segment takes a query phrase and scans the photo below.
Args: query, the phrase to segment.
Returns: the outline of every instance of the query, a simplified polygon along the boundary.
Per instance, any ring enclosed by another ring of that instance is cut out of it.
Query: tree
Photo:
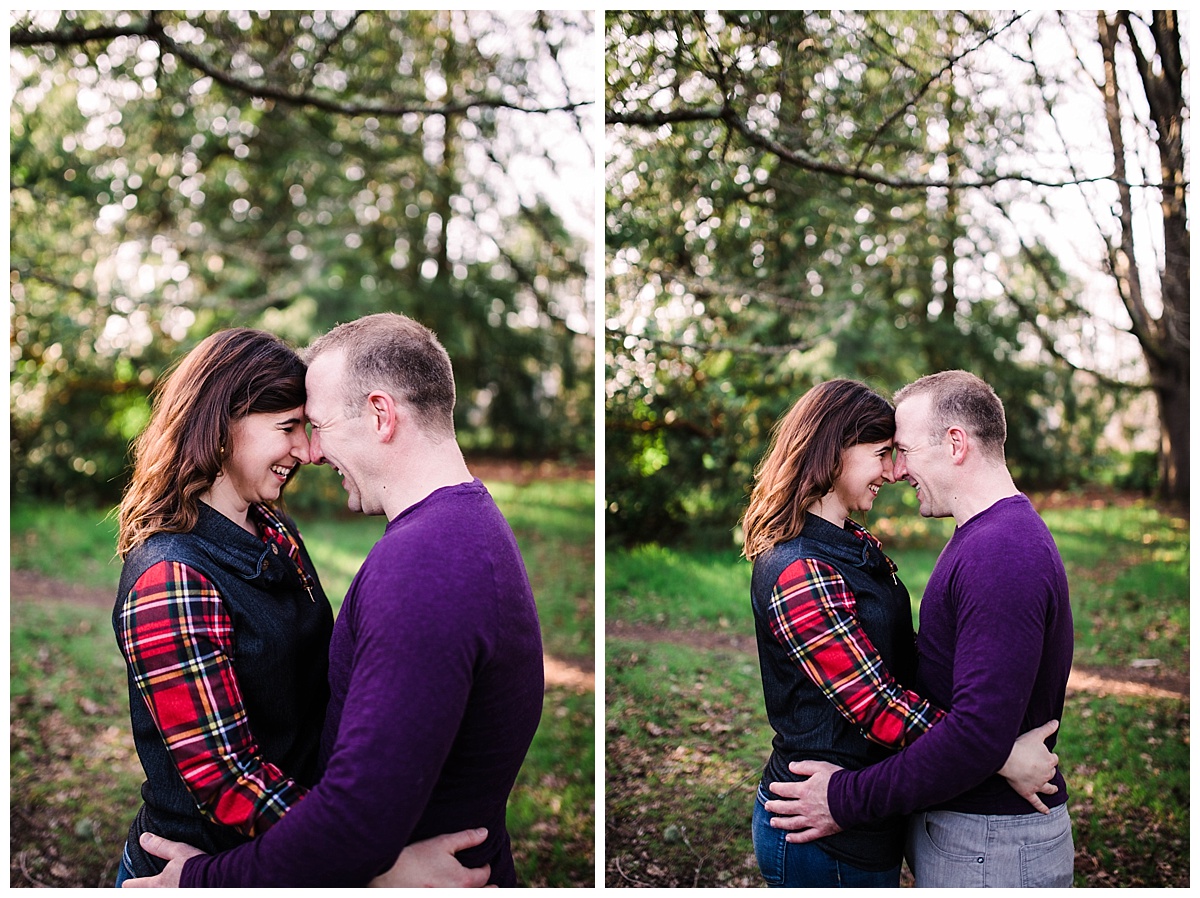
[[[112,492],[120,483],[125,444],[145,420],[148,392],[168,363],[216,327],[238,324],[264,327],[300,344],[337,322],[372,311],[404,311],[436,330],[456,363],[460,435],[471,450],[534,456],[590,452],[593,359],[589,193],[574,186],[594,167],[590,141],[589,15],[565,13],[207,11],[201,13],[79,11],[15,14],[10,32],[14,88],[11,132],[13,484],[23,490]]]
[[[730,520],[775,417],[814,381],[836,375],[859,376],[886,392],[928,370],[969,366],[1010,397],[1011,458],[1026,485],[1061,484],[1082,473],[1104,423],[1139,381],[1127,371],[1098,370],[1076,350],[1095,317],[1079,302],[1081,277],[1049,249],[1043,234],[1023,230],[1024,205],[1094,179],[1068,170],[1061,148],[1052,170],[1024,136],[1037,110],[1038,91],[1014,89],[1033,75],[1013,67],[1016,47],[1047,24],[1028,15],[899,12],[629,12],[609,14],[607,24],[606,389],[611,529],[637,534],[640,524],[622,518],[642,493],[676,491],[676,521],[704,512],[703,492],[721,493],[712,510]]]
[[[1184,137],[1187,115],[1182,38],[1176,11],[1154,11],[1148,22],[1124,10],[1111,17],[1103,12],[1097,13],[1097,28],[1103,59],[1104,78],[1099,84],[1104,99],[1105,119],[1112,148],[1114,182],[1118,189],[1117,226],[1108,244],[1107,268],[1131,320],[1131,331],[1141,345],[1158,405],[1161,430],[1161,491],[1165,497],[1185,503],[1190,493],[1190,238],[1186,206],[1188,180]],[[1126,132],[1132,130],[1151,143],[1158,157],[1159,177],[1155,190],[1160,196],[1162,244],[1151,271],[1145,271],[1137,244],[1143,240],[1135,226],[1135,187],[1143,178],[1154,184],[1154,170],[1148,165],[1131,182],[1126,163],[1128,152]],[[1146,120],[1123,108],[1122,97],[1138,90],[1149,114]],[[1119,64],[1118,54],[1123,50],[1134,60],[1133,73]],[[1157,293],[1161,311],[1154,313],[1146,292]]]

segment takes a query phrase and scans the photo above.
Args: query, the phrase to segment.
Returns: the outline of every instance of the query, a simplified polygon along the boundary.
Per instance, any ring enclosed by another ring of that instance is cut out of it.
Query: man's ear
[[[966,456],[967,450],[971,443],[970,436],[965,429],[955,426],[951,426],[947,431],[947,436],[950,441],[952,450],[951,457],[952,462],[956,464],[962,464]]]
[[[401,419],[405,414],[390,394],[383,391],[373,391],[367,396],[368,412],[372,419],[374,430],[383,442],[390,441],[401,424]]]

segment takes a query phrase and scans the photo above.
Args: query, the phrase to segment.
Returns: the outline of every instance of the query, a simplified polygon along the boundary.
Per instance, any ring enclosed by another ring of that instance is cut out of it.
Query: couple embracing
[[[146,774],[140,807],[123,850],[117,886],[215,886],[516,885],[516,875],[505,823],[505,804],[540,719],[543,697],[542,649],[536,607],[515,537],[483,484],[469,473],[454,433],[455,388],[450,359],[431,331],[403,315],[380,313],[337,326],[300,355],[272,334],[238,327],[209,336],[180,362],[157,394],[150,422],[134,445],[134,472],[120,509],[118,549],[124,564],[112,621],[127,663],[134,742]],[[303,463],[330,464],[342,478],[350,509],[388,521],[351,585],[336,620],[303,540],[279,501],[289,479]]]
[[[1016,488],[1003,455],[1006,430],[1003,406],[990,386],[966,371],[947,371],[921,378],[887,400],[855,381],[831,381],[814,387],[779,421],[744,518],[745,555],[753,561],[752,599],[767,714],[775,734],[753,811],[753,839],[759,866],[769,886],[897,887],[904,856],[919,887],[1071,886],[1074,855],[1065,783],[1052,750],[1072,661],[1073,633],[1065,570],[1052,536],[1026,496]],[[914,638],[908,594],[882,544],[850,515],[869,511],[880,487],[904,479],[915,488],[922,517],[953,517],[957,527],[934,567],[920,606],[920,629]]]

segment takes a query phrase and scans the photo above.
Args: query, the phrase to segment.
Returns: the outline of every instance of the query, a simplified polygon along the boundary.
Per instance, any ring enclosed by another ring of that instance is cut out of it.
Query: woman
[[[268,333],[237,328],[212,335],[180,362],[155,400],[151,421],[133,445],[134,471],[119,511],[118,553],[125,559],[112,623],[127,663],[134,742],[147,777],[141,789],[143,801],[130,829],[118,879],[157,874],[165,863],[142,850],[137,837],[148,831],[214,852],[243,843],[275,823],[317,781],[318,746],[327,698],[327,662],[333,613],[293,521],[274,506],[297,467],[309,461],[304,412],[304,366],[294,351]]]
[[[134,742],[147,777],[141,789],[143,803],[130,828],[116,883],[157,874],[166,862],[142,850],[138,837],[145,831],[213,853],[236,846],[264,832],[300,800],[319,777],[318,749],[328,696],[327,673],[333,613],[294,522],[275,505],[296,469],[310,460],[305,423],[305,366],[293,350],[269,333],[234,328],[207,337],[177,366],[156,398],[150,422],[133,446],[134,472],[119,511],[118,552],[125,559],[112,623],[127,663]],[[439,858],[406,849],[394,874],[401,877],[410,862],[437,876]]]
[[[854,770],[881,761],[935,724],[945,713],[902,685],[913,682],[917,660],[908,593],[878,540],[849,517],[852,512],[869,512],[881,486],[892,481],[894,410],[888,402],[861,383],[837,379],[815,386],[780,420],[759,471],[744,521],[744,555],[753,562],[752,598],[766,709],[776,737],[758,791],[753,820],[753,842],[762,874],[770,886],[898,887],[905,825],[900,818],[841,832],[804,845],[785,842],[786,831],[772,828],[764,803],[775,797],[766,784],[798,779],[788,768],[788,762],[811,758]],[[1015,756],[1000,774],[1016,768]],[[1031,788],[1022,780],[1018,792]]]

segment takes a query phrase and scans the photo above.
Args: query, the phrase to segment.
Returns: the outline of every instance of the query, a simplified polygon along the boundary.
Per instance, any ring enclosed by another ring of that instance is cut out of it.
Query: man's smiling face
[[[896,456],[893,474],[897,480],[905,479],[917,490],[920,514],[925,517],[944,517],[950,514],[950,509],[939,504],[939,493],[941,485],[939,481],[945,449],[945,438],[936,445],[930,444],[932,396],[919,395],[901,402],[895,412],[896,428],[895,438]]]
[[[370,486],[369,467],[362,463],[368,448],[369,434],[363,432],[364,413],[346,412],[344,379],[345,353],[331,351],[318,356],[308,368],[305,381],[307,396],[305,411],[311,427],[311,456],[313,464],[328,464],[342,476],[342,485],[348,494],[348,506],[350,510],[367,514],[383,514],[382,507],[377,507]]]

